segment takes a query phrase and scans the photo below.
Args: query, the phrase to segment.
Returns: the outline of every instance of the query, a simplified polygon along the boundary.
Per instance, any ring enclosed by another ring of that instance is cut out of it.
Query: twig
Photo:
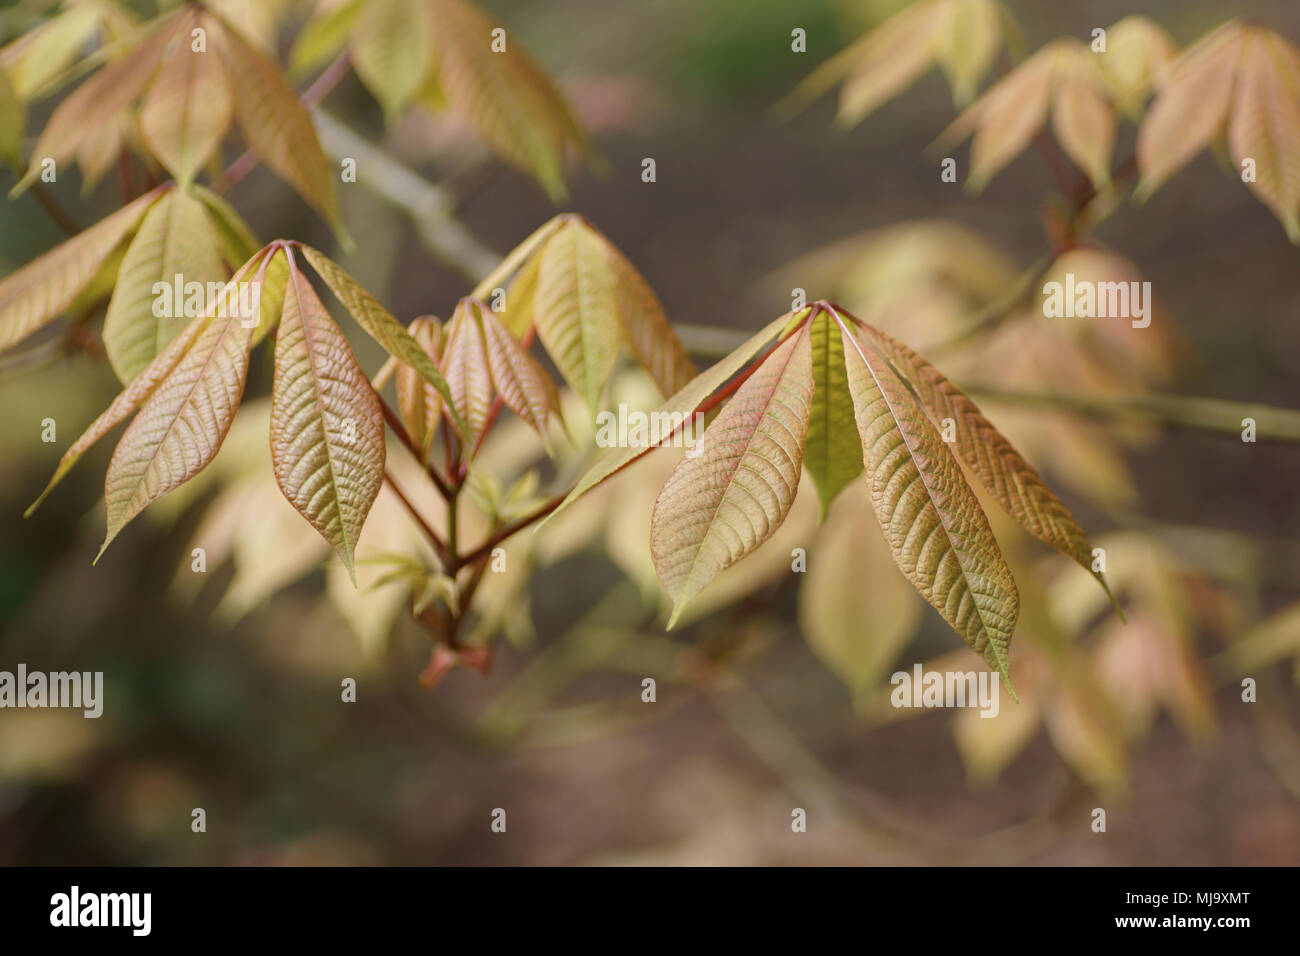
[[[1239,435],[1243,429],[1243,418],[1254,419],[1257,439],[1300,443],[1300,411],[1260,404],[1178,395],[1148,395],[1110,397],[1013,391],[990,386],[974,385],[964,389],[972,397],[1011,403],[1022,406],[1058,409],[1100,419],[1140,419],[1167,426]]]
[[[64,209],[55,196],[40,181],[36,181],[31,184],[30,189],[37,201],[56,224],[70,237],[78,235],[82,230],[74,217]]]
[[[456,269],[473,281],[490,272],[502,257],[484,245],[453,217],[455,202],[446,191],[421,177],[381,148],[366,140],[324,110],[316,109],[313,114],[324,149],[335,158],[356,159],[359,182],[411,218],[421,242],[434,257]]]
[[[494,548],[519,531],[540,520],[553,511],[564,501],[567,495],[559,495],[544,504],[530,514],[505,525],[489,536],[482,544],[465,555],[453,561],[454,566],[448,573],[453,573],[461,568],[489,555]]]
[[[389,471],[385,470],[384,479],[389,486],[419,525],[428,538],[441,564],[446,568],[449,564],[449,558],[447,548],[440,537],[400,488]]]
[[[426,462],[399,417],[382,397],[376,392],[385,421],[400,442],[426,471],[442,496],[449,499],[451,491],[444,479],[430,463]]]

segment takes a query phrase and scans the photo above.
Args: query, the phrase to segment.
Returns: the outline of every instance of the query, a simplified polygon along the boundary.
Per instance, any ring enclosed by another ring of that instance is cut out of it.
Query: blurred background
[[[648,515],[674,455],[659,451],[511,553],[512,571],[487,592],[477,639],[494,642],[491,673],[455,670],[430,691],[417,684],[429,640],[401,611],[402,596],[363,578],[361,596],[342,594],[332,568],[263,492],[269,355],[256,354],[245,409],[210,475],[151,510],[92,568],[103,525],[102,477],[112,446],[98,446],[30,520],[21,519],[69,441],[117,394],[112,370],[92,353],[0,373],[0,670],[103,670],[107,704],[99,721],[68,711],[0,711],[0,862],[7,864],[948,864],[1282,865],[1300,863],[1300,521],[1300,446],[1132,421],[1099,420],[1006,402],[982,402],[1110,556],[1108,574],[1130,617],[1121,629],[1088,576],[989,512],[1026,602],[1011,665],[1022,704],[1003,698],[999,717],[894,710],[886,703],[892,670],[982,667],[889,564],[861,490],[846,492],[820,527],[810,485],[780,534],[714,587],[688,626],[666,634],[648,557]],[[1142,206],[1123,204],[1094,233],[1107,254],[1074,270],[1136,271],[1152,283],[1161,316],[1149,331],[1054,325],[1026,310],[970,343],[951,343],[964,318],[1001,296],[1048,247],[1042,215],[1055,184],[1031,149],[975,197],[940,181],[933,141],[955,116],[951,92],[936,70],[851,130],[834,126],[834,95],[780,124],[770,108],[816,66],[901,5],[837,0],[657,1],[482,2],[559,82],[606,160],[606,170],[572,169],[569,202],[557,209],[534,182],[492,157],[455,118],[410,115],[386,131],[377,104],[351,75],[325,101],[330,114],[457,199],[456,218],[487,247],[503,254],[564,208],[586,215],[643,272],[673,321],[753,331],[789,309],[792,287],[833,298],[922,351],[959,384],[996,390],[1124,395],[1164,393],[1300,408],[1300,259],[1271,213],[1204,153]],[[404,210],[358,185],[342,188],[343,211],[358,248],[346,257],[304,203],[262,168],[229,195],[261,239],[295,237],[330,251],[403,322],[428,311],[445,317],[474,282],[429,254]],[[1300,8],[1285,0],[1010,3],[1030,48],[1145,13],[1185,46],[1231,15],[1251,16],[1300,42]],[[0,275],[63,239],[29,194],[0,204]],[[72,175],[51,188],[84,226],[117,207],[115,182],[83,198]],[[539,451],[507,427],[484,454],[511,479],[536,465]],[[400,521],[382,499],[366,531],[376,552],[401,548]],[[656,402],[635,374],[615,383],[629,401]],[[373,373],[383,356],[353,335],[361,364]],[[1258,680],[1259,702],[1241,703],[1240,677]],[[208,571],[190,573],[191,547],[208,548]],[[809,573],[790,573],[791,548],[807,549]],[[42,419],[57,420],[60,444],[40,442]],[[1122,124],[1116,158],[1132,152],[1133,124]],[[792,28],[807,30],[808,53],[790,52]],[[790,831],[794,807],[808,810],[808,833]],[[207,833],[191,833],[192,808],[206,809]],[[493,809],[507,810],[507,833],[490,831]],[[356,703],[339,700],[345,677],[357,679]],[[1090,830],[1095,807],[1107,809],[1107,833]],[[643,678],[657,680],[656,703],[641,701]],[[641,182],[643,158],[656,160],[657,182]],[[693,338],[701,366],[720,357]]]

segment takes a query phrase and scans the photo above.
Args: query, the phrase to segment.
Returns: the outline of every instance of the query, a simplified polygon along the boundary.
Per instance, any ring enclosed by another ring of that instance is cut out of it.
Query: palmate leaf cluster
[[[963,464],[993,498],[1029,532],[1091,570],[1091,553],[1085,534],[1063,504],[970,399],[917,353],[830,303],[820,302],[776,321],[668,400],[659,411],[664,415],[689,416],[703,409],[716,393],[730,396],[701,438],[699,453],[684,456],[665,484],[656,503],[651,528],[651,550],[660,579],[675,602],[672,620],[720,573],[748,555],[776,532],[790,511],[804,467],[815,482],[824,507],[863,471],[871,490],[871,503],[895,564],[963,639],[1009,682],[1008,651],[1020,604],[1015,584],[983,512],[962,471]],[[593,467],[566,500],[566,506],[648,452],[646,448],[615,449]],[[952,447],[939,433],[946,427],[956,429]]]
[[[946,147],[971,138],[967,187],[978,192],[1049,127],[1062,151],[1097,190],[1110,186],[1119,119],[1126,118],[1138,124],[1138,200],[1145,198],[1208,146],[1230,157],[1241,180],[1278,217],[1293,243],[1300,239],[1300,48],[1265,25],[1230,19],[1181,52],[1163,28],[1145,16],[1129,16],[1104,29],[1104,49],[1097,39],[1058,38],[1020,60],[976,98],[938,139]],[[1019,30],[998,0],[918,0],[814,71],[789,98],[793,105],[803,104],[840,83],[839,122],[851,126],[913,83],[936,62],[949,78],[958,104],[965,104],[992,70],[999,50],[1019,46]]]

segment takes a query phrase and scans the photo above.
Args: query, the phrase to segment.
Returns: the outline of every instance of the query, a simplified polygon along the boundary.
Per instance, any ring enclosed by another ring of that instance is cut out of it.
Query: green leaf
[[[313,248],[303,245],[301,249],[307,260],[361,327],[391,355],[410,366],[436,389],[448,407],[448,412],[461,436],[468,434],[468,426],[454,405],[447,381],[420,345],[375,299],[338,265]]]
[[[744,383],[705,432],[699,453],[685,456],[670,475],[656,502],[651,527],[651,548],[657,574],[675,603],[668,627],[672,628],[689,601],[722,572],[761,545],[783,522],[797,493],[813,395],[813,375],[809,335],[806,326],[774,350]]]
[[[304,277],[290,262],[288,287],[276,342],[270,440],[275,477],[286,498],[335,550],[355,582],[354,554],[362,528],[383,481],[385,462],[384,422],[378,398],[344,338]]]
[[[15,46],[13,59],[6,65],[14,90],[23,101],[28,102],[42,94],[53,80],[77,60],[95,31],[99,21],[100,11],[95,3],[83,3],[70,6],[58,15],[37,26],[18,41],[22,47]]]
[[[312,17],[298,34],[290,53],[290,71],[294,76],[301,77],[316,69],[335,56],[345,48],[364,4],[364,0],[348,0]]]
[[[431,8],[427,3],[404,0],[367,0],[352,33],[350,52],[357,75],[380,102],[387,122],[391,123],[420,90],[432,67]]]
[[[1011,694],[1008,650],[1020,606],[1016,586],[986,519],[958,464],[906,385],[879,354],[839,320],[845,353],[848,385],[854,404],[873,507],[897,565],[928,602],[937,609],[954,630],[999,673]]]
[[[252,337],[251,347],[255,347],[276,327],[281,318],[289,279],[290,268],[287,254],[282,250],[275,250],[263,263],[257,276],[258,286],[256,309],[259,318]]]
[[[0,281],[0,351],[27,337],[63,312],[95,277],[101,266],[165,190],[160,188],[141,197]]]
[[[819,310],[810,327],[814,389],[812,409],[804,455],[804,465],[817,487],[823,521],[833,498],[863,471],[861,446],[857,436],[853,401],[848,389],[842,340],[827,311]]]
[[[216,237],[201,202],[175,188],[149,209],[123,260],[105,318],[103,332],[106,353],[119,379],[126,385],[159,354],[183,326],[184,285],[191,283],[225,282]],[[178,275],[182,291],[181,301],[172,301],[170,311],[159,308],[166,300],[161,299],[154,288],[159,282],[174,291]]]
[[[190,192],[208,207],[211,221],[221,244],[223,257],[233,270],[235,264],[245,262],[252,258],[262,246],[248,225],[234,208],[221,197],[197,184],[190,187]]]
[[[585,401],[593,417],[599,409],[602,395],[615,366],[623,339],[618,320],[615,280],[610,269],[604,241],[576,220],[570,220],[547,241],[541,252],[534,318],[539,337],[567,381]]]

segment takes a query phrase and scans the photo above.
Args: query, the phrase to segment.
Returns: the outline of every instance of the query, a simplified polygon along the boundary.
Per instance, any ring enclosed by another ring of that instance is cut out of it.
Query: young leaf
[[[0,351],[28,336],[63,312],[92,280],[122,240],[139,222],[149,208],[168,187],[161,187],[144,195],[0,281]]]
[[[695,378],[663,403],[656,413],[660,416],[689,416],[707,399],[737,373],[783,330],[792,324],[792,314],[787,313],[768,325],[719,362]],[[631,445],[627,447],[611,449],[590,468],[561,504],[538,528],[569,506],[572,502],[653,449],[648,446]],[[793,317],[806,315],[806,309]],[[665,440],[672,436],[660,436]]]
[[[475,308],[480,320],[493,387],[504,403],[539,434],[548,450],[550,446],[548,429],[549,417],[553,407],[551,400],[552,384],[545,370],[527,353],[490,309]]]
[[[210,312],[224,308],[225,318],[212,317],[172,371],[146,401],[125,432],[112,457],[105,480],[107,531],[100,557],[122,528],[149,504],[193,478],[214,458],[238,409],[246,379],[252,324],[238,313],[238,280],[232,280]]]
[[[1238,164],[1247,158],[1254,159],[1256,168],[1255,182],[1247,184],[1282,223],[1293,243],[1300,243],[1300,57],[1285,40],[1268,30],[1255,29],[1248,32],[1243,44],[1228,132],[1229,147]]]
[[[619,326],[615,278],[610,269],[605,245],[599,236],[574,219],[569,221],[549,239],[541,251],[534,319],[539,337],[567,381],[585,400],[593,416],[599,407],[602,394],[614,369],[623,337]]]
[[[992,65],[1002,43],[1002,13],[997,3],[986,0],[956,0],[934,39],[934,56],[947,78],[957,105],[964,105],[974,97],[980,83]]]
[[[317,13],[305,24],[295,40],[290,53],[290,73],[300,77],[319,67],[339,53],[346,45],[366,0],[348,0],[342,3],[317,3]]]
[[[509,38],[504,51],[494,52],[492,31],[498,26],[467,0],[431,0],[433,13],[433,42],[442,88],[449,100],[466,116],[486,142],[505,159],[533,174],[555,202],[566,196],[563,169],[567,145],[586,148],[585,139],[565,101],[546,75]]]
[[[1115,119],[1103,95],[1105,83],[1093,62],[1094,54],[1082,47],[1071,47],[1061,53],[1056,71],[1052,116],[1054,133],[1064,152],[1077,167],[1085,173],[1094,185],[1108,183],[1115,138]]]
[[[440,370],[401,324],[342,268],[315,249],[304,245],[301,249],[305,257],[318,274],[361,327],[391,355],[410,366],[427,382],[435,388],[446,404],[448,412],[461,435],[468,434],[468,426],[454,405],[448,385]]]
[[[396,370],[395,383],[399,412],[410,436],[420,453],[422,461],[426,459],[437,431],[442,412],[443,400],[437,391],[421,379],[415,371],[405,364],[399,364]],[[443,330],[436,317],[424,316],[412,321],[407,329],[433,362],[441,363],[443,351]]]
[[[82,3],[70,6],[57,15],[35,27],[6,47],[0,60],[0,69],[8,74],[17,93],[25,101],[30,101],[42,94],[57,77],[77,60],[96,30],[100,17],[99,4]]]
[[[505,307],[501,315],[502,321],[515,339],[523,339],[530,327],[535,326],[536,304],[536,292],[541,259],[538,255],[527,260],[506,288],[506,298]]]
[[[249,261],[262,247],[248,225],[233,207],[223,198],[196,184],[191,189],[192,194],[207,207],[211,224],[219,240],[223,259],[234,269],[236,264]]]
[[[55,487],[85,453],[106,434],[123,421],[154,393],[158,387],[176,368],[213,320],[210,316],[205,315],[193,319],[144,370],[139,373],[68,449],[60,460],[55,472],[40,495],[24,513],[24,517],[30,517]]]
[[[801,108],[843,80],[837,123],[846,126],[855,125],[885,102],[909,87],[936,62],[943,70],[952,88],[955,103],[966,104],[991,66],[1002,41],[1004,10],[993,0],[924,0],[907,6],[814,71],[777,107],[782,113]]]
[[[615,281],[616,303],[625,338],[637,362],[649,372],[664,396],[676,393],[695,375],[696,369],[665,316],[659,300],[640,273],[613,244],[601,236]]]
[[[242,39],[235,30],[223,27],[213,18],[211,32],[219,35],[235,97],[235,114],[244,139],[269,168],[291,185],[341,236],[346,234],[339,216],[333,171],[321,147],[309,113],[273,63]]]
[[[1145,16],[1133,15],[1122,19],[1107,29],[1108,45],[1106,54],[1102,56],[1099,65],[1117,109],[1134,119],[1140,115],[1141,107],[1157,79],[1177,54],[1177,48],[1171,37],[1155,22]]]
[[[291,259],[288,287],[276,342],[271,419],[271,452],[276,479],[286,498],[336,551],[355,583],[354,554],[361,529],[382,484],[385,464],[384,425],[379,400],[341,332],[330,318],[304,276],[294,267]]]
[[[842,339],[828,312],[820,309],[811,322],[810,332],[814,388],[811,414],[804,454],[804,465],[817,487],[823,521],[831,502],[839,492],[862,472],[862,453],[856,430],[853,400],[848,390]]]
[[[992,177],[1028,146],[1045,122],[1049,106],[1056,49],[1050,44],[1018,66],[979,98],[941,134],[940,142],[958,141],[974,131],[970,157],[971,170],[968,180],[968,188],[981,190]]]
[[[287,291],[290,270],[287,253],[283,250],[275,250],[261,262],[257,276],[257,298],[255,306],[257,322],[251,341],[251,347],[255,347],[276,327],[281,317]]]
[[[1081,564],[1110,593],[1103,576],[1092,570],[1092,553],[1086,535],[1065,506],[1009,441],[981,412],[977,405],[939,371],[909,347],[874,328],[864,327],[860,335],[865,336],[909,383],[934,424],[951,418],[956,427],[956,450],[992,498],[1029,533]]]
[[[429,5],[421,2],[411,3],[407,0],[367,0],[358,17],[352,35],[350,53],[357,74],[380,102],[386,119],[390,123],[418,92],[432,65],[431,33],[435,30]]]
[[[461,300],[448,326],[441,367],[451,393],[451,405],[467,423],[469,428],[465,438],[471,448],[477,445],[486,425],[492,402],[492,382],[483,335],[472,313],[473,305],[469,300]]]
[[[1016,586],[985,517],[958,464],[903,381],[877,352],[840,323],[850,393],[853,399],[873,507],[897,565],[928,602],[937,609],[958,634],[998,672],[1012,695],[1007,651],[1020,607]]]
[[[701,454],[684,457],[669,477],[656,503],[652,519],[651,550],[657,573],[674,602],[670,629],[689,601],[721,572],[761,545],[783,522],[797,491],[813,395],[812,357],[808,331],[804,327],[772,352],[732,398],[704,434]]]
[[[1141,177],[1136,193],[1139,199],[1147,197],[1210,142],[1223,128],[1232,98],[1233,80],[1241,55],[1243,36],[1241,24],[1234,20],[1221,26],[1186,50],[1173,64],[1139,131],[1137,143],[1137,156]]]
[[[217,241],[203,205],[180,189],[171,190],[149,209],[128,248],[104,319],[103,336],[106,353],[119,379],[126,385],[150,363],[182,327],[183,299],[173,302],[170,314],[159,314],[155,285],[161,281],[171,290],[179,276],[181,287],[190,282],[217,282],[224,278]]]
[[[221,50],[213,48],[196,51],[191,42],[189,30],[184,30],[176,39],[144,98],[139,115],[140,131],[151,151],[183,186],[189,184],[218,146],[229,128],[233,113],[232,96]],[[211,44],[219,44],[221,31],[212,29],[213,19],[200,13],[188,23],[211,33]]]
[[[42,162],[48,158],[60,165],[75,155],[83,142],[92,137],[104,127],[117,124],[132,102],[140,96],[153,78],[164,53],[182,21],[173,14],[161,18],[135,50],[121,59],[103,67],[64,99],[51,115],[33,149],[28,171],[14,191],[19,192],[40,176]]]

